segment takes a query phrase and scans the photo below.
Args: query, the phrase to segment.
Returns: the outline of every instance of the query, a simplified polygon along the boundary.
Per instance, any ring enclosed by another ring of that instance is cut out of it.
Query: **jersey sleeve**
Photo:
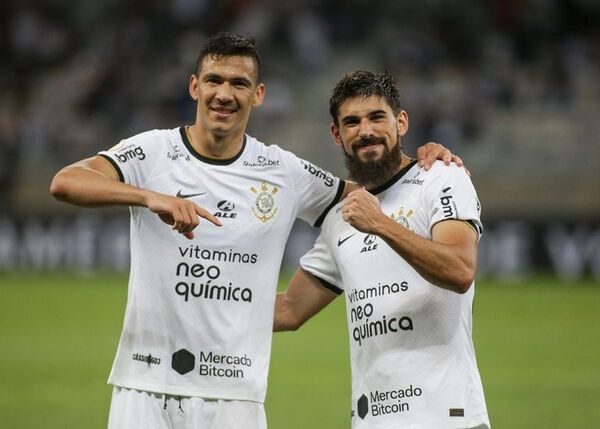
[[[159,158],[161,143],[158,130],[146,132],[123,140],[111,148],[100,152],[97,154],[108,160],[116,170],[121,181],[139,187],[143,187],[156,166]]]
[[[305,270],[317,277],[323,286],[337,294],[343,293],[343,285],[340,272],[330,247],[327,243],[326,234],[326,224],[317,238],[313,246],[300,260],[300,266]]]
[[[480,218],[481,207],[474,187],[468,175],[465,170],[454,165],[449,167],[444,165],[440,162],[436,162],[435,168],[432,169],[433,177],[429,180],[425,189],[426,196],[429,200],[430,214],[430,218],[429,228],[432,229],[434,225],[441,221],[452,219],[467,221],[474,229],[480,237],[483,232],[483,228]]]
[[[296,194],[298,209],[298,217],[315,226],[320,227],[327,213],[341,198],[343,193],[345,182],[322,169],[307,161],[301,159],[287,151],[284,160],[290,176],[292,188]]]

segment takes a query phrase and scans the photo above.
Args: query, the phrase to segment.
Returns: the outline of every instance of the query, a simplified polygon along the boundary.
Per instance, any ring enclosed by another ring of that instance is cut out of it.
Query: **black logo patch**
[[[195,357],[192,353],[185,349],[181,349],[172,354],[172,363],[171,365],[174,370],[180,374],[183,375],[193,370],[195,366]]]
[[[357,409],[358,415],[363,421],[365,417],[368,413],[368,400],[367,396],[363,394],[359,399],[357,403]]]
[[[449,411],[449,416],[452,417],[464,417],[464,409],[462,408],[450,408]]]

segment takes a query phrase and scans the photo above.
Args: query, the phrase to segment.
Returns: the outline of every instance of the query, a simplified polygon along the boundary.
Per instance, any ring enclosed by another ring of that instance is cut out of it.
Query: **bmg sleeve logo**
[[[132,159],[145,160],[146,156],[142,148],[137,146],[130,145],[120,150],[119,153],[116,153],[115,156],[121,163],[125,163]]]

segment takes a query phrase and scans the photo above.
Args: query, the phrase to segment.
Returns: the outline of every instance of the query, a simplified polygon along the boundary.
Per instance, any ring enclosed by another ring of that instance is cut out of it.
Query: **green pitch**
[[[24,275],[0,274],[0,428],[105,428],[111,389],[105,384],[120,333],[126,294],[126,279],[121,276],[76,277],[67,275]],[[545,278],[520,284],[478,283],[475,309],[475,341],[491,419],[495,429],[546,428],[600,428],[600,284],[589,281],[576,284],[564,284]],[[342,298],[297,332],[277,334],[274,339],[267,407],[270,429],[349,428],[350,415],[348,351]]]

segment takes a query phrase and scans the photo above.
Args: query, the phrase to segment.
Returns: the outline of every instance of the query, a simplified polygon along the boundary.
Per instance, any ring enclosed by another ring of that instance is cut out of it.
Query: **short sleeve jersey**
[[[142,188],[191,200],[220,219],[224,226],[218,227],[202,219],[192,241],[171,229],[146,207],[131,207],[131,262],[128,295],[123,330],[108,383],[129,388],[178,395],[263,402],[265,397],[271,344],[275,293],[284,246],[296,217],[318,226],[329,208],[338,201],[343,189],[343,181],[275,145],[269,147],[246,134],[241,152],[231,160],[219,161],[204,158],[193,149],[183,128],[169,130],[152,130],[122,141],[111,149],[99,153],[113,164],[123,182]]]
[[[345,292],[352,370],[352,423],[354,429],[393,428],[429,429],[450,428],[468,428],[489,424],[481,381],[477,367],[471,334],[474,285],[464,296],[435,286],[422,277],[380,237],[359,232],[341,218],[341,202],[328,213],[315,246],[301,260],[302,267],[316,276],[330,289]],[[431,231],[436,223],[450,219],[467,221],[480,236],[482,230],[478,198],[467,173],[454,165],[447,167],[438,161],[428,172],[413,162],[382,186],[372,191],[378,198],[383,212],[404,227],[425,238],[431,238]]]

